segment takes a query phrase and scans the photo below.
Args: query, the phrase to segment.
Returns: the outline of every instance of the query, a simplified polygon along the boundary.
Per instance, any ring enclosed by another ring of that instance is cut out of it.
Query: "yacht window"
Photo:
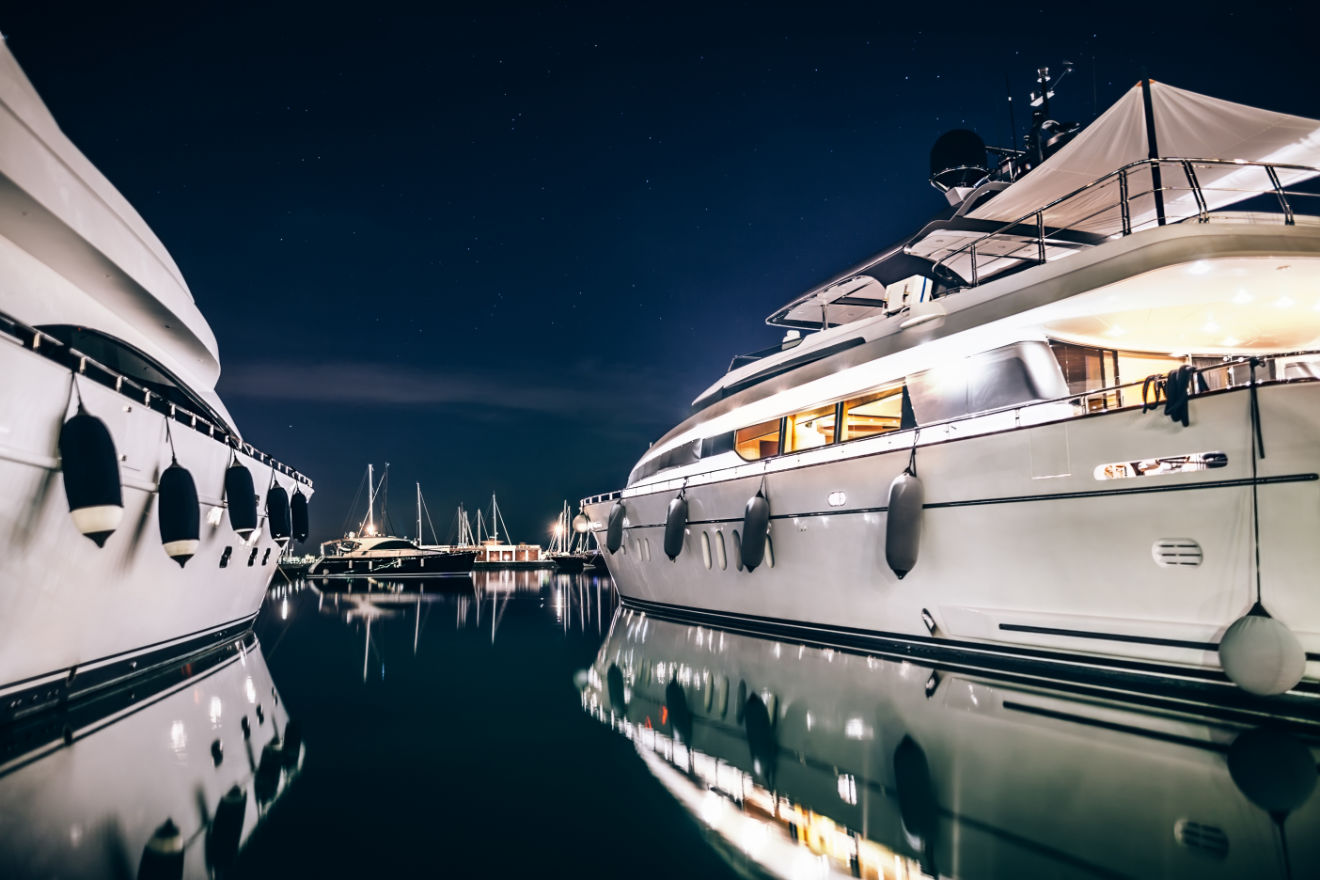
[[[1049,344],[1058,362],[1070,394],[1083,395],[1098,389],[1118,384],[1117,353],[1113,350],[1055,341]],[[1111,392],[1105,395],[1086,397],[1085,404],[1088,411],[1096,411],[1119,406],[1117,392]]]
[[[836,407],[833,404],[807,412],[799,413],[789,417],[787,424],[787,451],[792,452],[824,446],[834,442],[836,437]]]
[[[907,383],[917,424],[925,425],[1021,404],[1067,397],[1068,389],[1058,363],[1046,342],[1017,343],[965,358],[910,376]]]
[[[368,549],[375,550],[413,550],[418,549],[411,542],[400,540],[381,541]]]
[[[915,421],[912,417],[910,401],[905,407],[905,386],[899,384],[864,396],[845,401],[843,405],[843,426],[841,439],[845,441],[863,438],[905,428],[915,427]],[[908,418],[904,419],[905,408]]]
[[[1187,363],[1187,359],[1143,353],[1118,351],[1117,355],[1118,375],[1118,384],[1138,386],[1123,389],[1122,404],[1130,406],[1143,403],[1141,383],[1149,376],[1158,374],[1164,376]],[[1154,399],[1143,402],[1156,403]],[[1148,392],[1153,396],[1155,391]]]
[[[212,409],[164,368],[133,347],[108,335],[87,328],[68,325],[45,325],[38,328],[63,343],[114,371],[137,382],[171,403],[204,417],[221,426],[226,425]]]
[[[736,431],[735,449],[742,458],[749,460],[755,460],[777,455],[780,451],[780,419],[776,419]]]

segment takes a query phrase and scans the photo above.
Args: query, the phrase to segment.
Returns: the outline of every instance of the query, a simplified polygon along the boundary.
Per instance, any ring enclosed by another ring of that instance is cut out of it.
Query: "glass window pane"
[[[735,451],[744,459],[755,460],[779,454],[779,438],[780,420],[776,419],[736,431]]]
[[[900,429],[902,421],[902,385],[897,385],[865,396],[846,401],[844,405],[844,423],[842,439],[846,441],[875,435]]]
[[[795,414],[788,419],[787,451],[791,452],[823,446],[835,442],[835,407],[831,405],[807,412]]]

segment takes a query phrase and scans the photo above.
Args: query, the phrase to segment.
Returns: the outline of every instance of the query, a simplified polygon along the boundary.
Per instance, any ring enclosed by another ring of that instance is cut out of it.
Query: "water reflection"
[[[354,633],[360,634],[362,647],[361,681],[386,678],[389,657],[401,657],[399,634],[405,629],[412,631],[409,651],[415,658],[427,627],[487,632],[493,645],[514,599],[538,598],[563,633],[602,634],[618,600],[607,575],[567,574],[535,570],[502,570],[436,578],[300,579],[273,587],[267,598],[267,620],[272,609],[283,625],[278,633],[264,637],[278,641],[298,611],[303,599],[315,596],[314,613],[339,619]],[[378,637],[387,625],[391,635],[387,643]]]
[[[703,826],[716,848],[736,869],[784,876],[940,877],[1040,876],[1320,877],[1320,796],[1315,795],[1318,728],[1307,720],[1274,721],[1269,728],[1242,712],[1127,702],[1092,690],[1063,691],[987,673],[957,672],[670,622],[625,609],[617,615],[596,660],[581,680],[583,709],[632,741],[652,774]]]
[[[0,877],[73,876],[138,877],[225,876],[242,846],[299,773],[305,756],[298,724],[290,721],[255,637],[250,633],[222,648],[137,678],[132,684],[86,698],[59,711],[41,713],[0,727]]]

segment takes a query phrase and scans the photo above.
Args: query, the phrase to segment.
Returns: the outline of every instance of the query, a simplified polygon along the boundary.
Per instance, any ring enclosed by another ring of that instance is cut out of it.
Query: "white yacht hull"
[[[1114,662],[1172,673],[1195,669],[1219,679],[1218,644],[1228,626],[1248,612],[1256,598],[1250,391],[1242,388],[1194,397],[1189,428],[1155,412],[1126,409],[967,437],[968,423],[921,431],[915,465],[926,491],[918,561],[901,581],[886,563],[885,537],[889,484],[908,464],[910,450],[891,437],[847,443],[628,490],[619,499],[626,509],[623,548],[611,555],[605,548],[605,526],[615,498],[588,503],[587,512],[621,594],[630,603],[730,615],[767,626],[788,622],[872,634],[940,648],[1022,650],[1069,662]],[[1266,610],[1294,633],[1307,653],[1306,680],[1320,676],[1320,382],[1302,381],[1258,388],[1265,456],[1256,461],[1261,599]],[[1227,454],[1227,466],[1198,471],[1099,481],[1094,474],[1099,465],[1210,451]],[[771,505],[770,547],[765,563],[751,572],[739,570],[733,532],[743,530],[744,507],[762,485]],[[685,485],[689,521],[681,554],[672,563],[663,553],[666,507]],[[1159,542],[1187,539],[1201,547],[1203,564],[1164,566],[1156,560]]]
[[[296,488],[310,496],[311,487],[240,451],[236,459],[252,471],[262,525],[247,544],[230,527],[224,500],[224,473],[235,452],[223,442],[175,421],[171,430],[179,463],[192,473],[202,508],[200,543],[184,568],[166,554],[159,531],[156,494],[159,475],[171,462],[164,415],[88,379],[78,383],[87,411],[106,422],[119,455],[124,518],[102,548],[79,533],[69,512],[58,455],[60,426],[74,410],[70,370],[2,336],[0,344],[0,469],[0,627],[0,718],[62,698],[85,682],[106,681],[143,668],[145,663],[197,649],[251,625],[281,554],[264,523],[264,496],[273,478],[292,495]]]

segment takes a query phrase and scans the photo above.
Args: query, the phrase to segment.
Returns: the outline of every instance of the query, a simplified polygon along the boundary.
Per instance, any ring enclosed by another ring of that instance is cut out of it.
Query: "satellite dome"
[[[955,129],[944,133],[937,139],[930,152],[930,181],[933,186],[943,192],[959,187],[971,187],[988,174],[986,158],[987,154],[985,143],[975,132],[965,129]]]

